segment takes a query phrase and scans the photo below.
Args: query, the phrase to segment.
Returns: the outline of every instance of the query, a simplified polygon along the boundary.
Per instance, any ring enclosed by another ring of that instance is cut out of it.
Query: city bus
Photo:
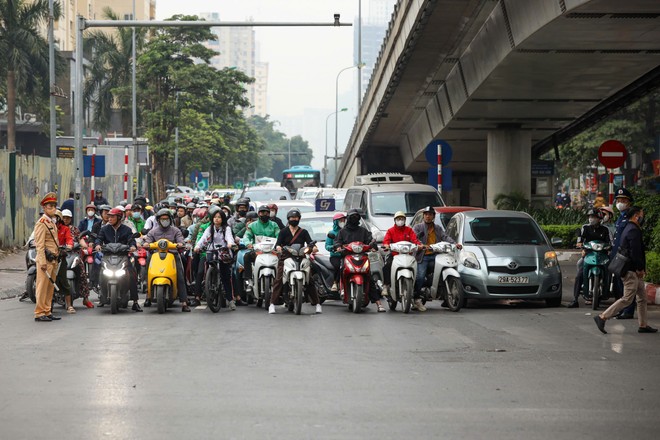
[[[291,194],[295,195],[298,189],[304,187],[320,187],[321,177],[321,172],[308,165],[297,165],[283,171],[281,186],[286,187]]]

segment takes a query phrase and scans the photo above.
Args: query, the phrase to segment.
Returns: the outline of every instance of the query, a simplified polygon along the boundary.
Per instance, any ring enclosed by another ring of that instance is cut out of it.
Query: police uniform
[[[55,280],[58,263],[56,258],[51,257],[52,261],[48,261],[47,254],[57,257],[59,247],[57,226],[45,213],[37,222],[34,229],[34,242],[36,249],[36,264],[37,268],[36,279],[36,296],[35,319],[44,316],[50,316],[54,287],[53,283],[49,280],[47,274],[49,274],[52,280]],[[41,206],[51,203],[57,203],[56,194],[51,192],[44,197],[41,202]],[[40,268],[43,265],[47,266],[45,271]]]

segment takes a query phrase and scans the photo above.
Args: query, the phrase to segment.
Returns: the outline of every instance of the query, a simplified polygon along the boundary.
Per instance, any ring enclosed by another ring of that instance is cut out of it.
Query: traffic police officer
[[[48,322],[61,319],[52,315],[51,307],[54,289],[54,283],[58,261],[58,249],[59,245],[57,228],[52,219],[55,215],[56,211],[57,198],[55,193],[51,192],[45,195],[41,202],[44,214],[37,222],[34,229],[34,242],[36,249],[36,263],[37,267],[36,282],[36,294],[35,321],[40,322]]]

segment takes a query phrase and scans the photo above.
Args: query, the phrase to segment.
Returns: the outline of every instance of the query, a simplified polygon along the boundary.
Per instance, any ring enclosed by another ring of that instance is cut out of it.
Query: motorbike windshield
[[[465,227],[464,236],[464,242],[467,244],[490,244],[494,245],[503,244],[545,244],[545,240],[543,235],[539,228],[532,219],[515,217],[484,217],[471,220]]]
[[[378,216],[393,216],[396,212],[401,211],[405,212],[406,216],[412,216],[420,209],[426,206],[443,206],[443,203],[438,193],[434,191],[424,192],[402,192],[395,192],[377,193],[372,195],[372,199],[373,215]]]

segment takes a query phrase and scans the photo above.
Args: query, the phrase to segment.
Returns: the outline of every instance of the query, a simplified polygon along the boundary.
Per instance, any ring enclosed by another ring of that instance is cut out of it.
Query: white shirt
[[[226,226],[224,237],[221,231],[214,225],[212,225],[207,228],[197,244],[195,249],[199,249],[205,247],[210,250],[213,246],[213,245],[217,245],[221,247],[226,247],[230,248],[235,245],[234,238],[230,227]],[[213,241],[211,244],[211,234],[212,230],[214,232],[213,237]]]

